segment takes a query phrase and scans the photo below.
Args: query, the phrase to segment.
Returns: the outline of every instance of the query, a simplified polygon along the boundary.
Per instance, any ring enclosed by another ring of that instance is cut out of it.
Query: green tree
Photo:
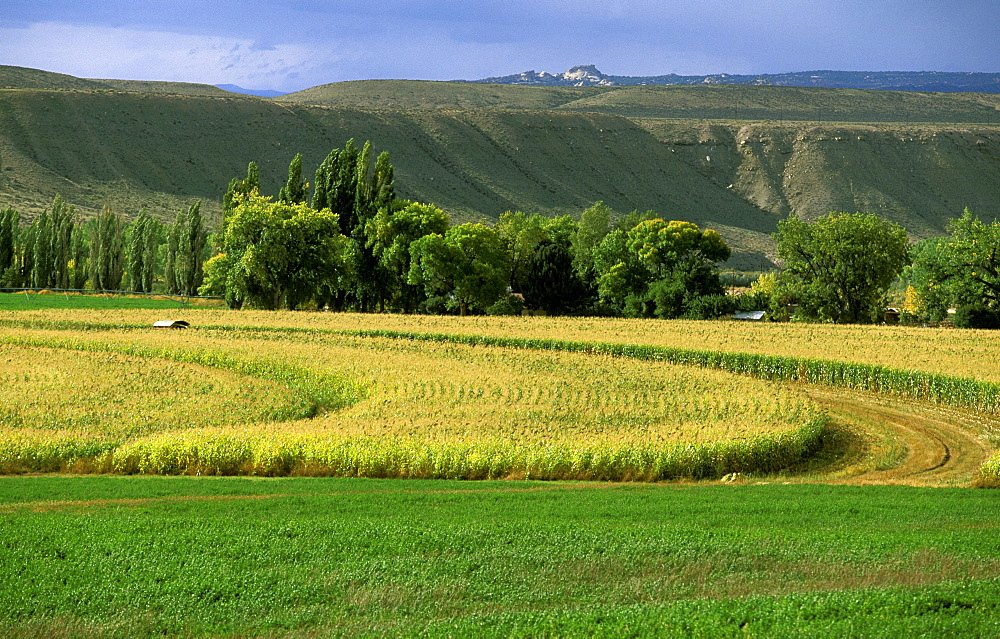
[[[52,225],[52,232],[50,237],[52,266],[51,279],[51,285],[56,288],[67,290],[70,286],[70,270],[69,265],[72,259],[71,251],[73,230],[77,222],[75,208],[62,201],[61,197],[57,197],[52,206],[50,217]]]
[[[774,298],[780,303],[790,301],[798,304],[798,316],[807,319],[848,323],[873,323],[882,316],[887,291],[893,282],[910,262],[910,249],[904,229],[897,224],[884,220],[873,214],[833,212],[809,224],[794,215],[779,222],[777,235],[778,255],[785,263]]]
[[[152,292],[158,264],[158,252],[163,232],[161,223],[142,209],[139,215],[129,226],[126,233],[128,247],[126,261],[126,270],[129,276],[129,286],[131,290],[142,292]]]
[[[400,209],[383,208],[365,225],[368,245],[383,271],[391,278],[390,287],[396,297],[396,308],[408,312],[414,312],[423,294],[422,287],[407,283],[411,260],[410,245],[424,236],[434,234],[443,235],[449,228],[449,216],[433,204],[408,203]]]
[[[316,170],[312,204],[312,208],[318,210],[326,208],[339,216],[341,233],[351,238],[355,223],[358,192],[358,166],[361,153],[357,148],[352,138],[345,145],[344,149],[333,149]]]
[[[913,307],[911,311],[919,318],[926,321],[939,322],[946,318],[948,309],[978,300],[982,303],[983,299],[976,285],[960,273],[956,273],[950,266],[951,260],[948,249],[949,237],[937,237],[923,240],[910,247],[914,263],[903,271],[902,278],[912,286],[912,292],[908,291],[908,300]]]
[[[562,215],[550,218],[545,218],[542,227],[545,234],[545,239],[552,243],[560,245],[570,251],[572,243],[572,239],[578,228],[578,223],[569,215]]]
[[[302,154],[296,154],[289,165],[288,176],[285,186],[280,189],[278,198],[282,202],[288,204],[293,204],[306,203],[308,185],[302,177]]]
[[[391,163],[389,153],[383,150],[376,159],[372,177],[372,184],[369,190],[373,204],[371,208],[375,212],[390,208],[396,199],[394,179],[394,169]]]
[[[581,279],[586,282],[595,280],[594,259],[594,250],[603,240],[610,230],[611,217],[613,213],[612,209],[603,202],[599,201],[583,211],[575,233],[571,236],[571,248],[574,268]]]
[[[917,292],[921,314],[924,318],[936,321],[944,318],[948,308],[968,306],[1000,309],[1000,222],[985,223],[966,209],[961,216],[948,222],[949,236],[929,239],[915,245],[913,266],[907,274]]]
[[[90,276],[92,287],[99,291],[109,291],[120,290],[123,276],[124,253],[123,230],[125,225],[121,216],[106,206],[95,219],[90,227]]]
[[[89,247],[87,239],[88,235],[88,231],[86,226],[82,224],[76,224],[72,231],[71,240],[70,257],[72,266],[71,277],[71,288],[78,290],[85,289],[88,275],[88,265]]]
[[[35,239],[37,228],[36,224],[30,224],[21,228],[18,233],[18,239],[15,245],[15,263],[9,278],[9,285],[15,288],[31,286],[34,258]]]
[[[538,214],[526,214],[520,211],[507,211],[502,213],[495,227],[496,231],[503,242],[507,252],[507,260],[510,267],[510,278],[508,285],[515,291],[519,292],[523,286],[528,274],[527,266],[537,247],[547,237],[545,229],[546,219]]]
[[[179,222],[179,235],[177,259],[175,267],[175,272],[181,295],[194,296],[202,283],[204,254],[206,249],[208,233],[204,226],[203,220],[200,212],[200,200],[190,206],[186,215]]]
[[[224,220],[229,211],[231,211],[240,197],[260,193],[261,187],[259,177],[259,169],[256,162],[252,161],[248,163],[246,178],[241,179],[237,178],[232,179],[223,198],[223,205],[222,212]]]
[[[31,223],[35,231],[34,238],[32,268],[30,282],[30,286],[37,289],[47,288],[51,286],[53,261],[52,250],[52,227],[48,211],[44,211]]]
[[[54,198],[52,206],[31,223],[34,228],[33,259],[30,279],[31,285],[36,288],[49,288],[66,289],[70,286],[69,271],[71,237],[75,219],[75,210],[58,195]]]
[[[324,287],[337,288],[347,274],[348,267],[345,257],[347,238],[340,233],[338,217],[328,209],[318,211],[301,204],[274,202],[258,195],[238,197],[226,221],[219,243],[223,257],[217,256],[212,261],[212,280],[224,282],[225,296],[231,306],[238,307],[246,303],[262,309],[294,308],[321,295]]]
[[[718,233],[710,229],[702,230],[690,222],[676,221],[667,222],[659,217],[638,222],[626,232],[621,227],[608,233],[594,252],[595,267],[599,269],[598,288],[601,298],[629,316],[671,318],[684,316],[703,317],[701,297],[720,296],[723,292],[715,264],[730,258],[730,249]]]
[[[314,209],[328,208],[339,216],[341,232],[354,243],[355,283],[354,289],[341,291],[343,298],[335,303],[339,308],[350,302],[361,311],[373,310],[376,305],[382,308],[392,291],[387,285],[387,275],[380,267],[366,236],[366,225],[382,208],[391,208],[394,200],[394,174],[387,152],[380,153],[373,168],[371,164],[371,144],[368,140],[359,151],[352,138],[346,142],[344,149],[333,149],[316,171],[312,205]]]
[[[188,209],[179,211],[173,223],[167,230],[164,270],[164,276],[168,292],[175,294],[193,296],[202,284],[204,255],[207,245],[208,234],[203,222],[200,211],[200,201],[192,204]],[[239,194],[233,202],[234,206],[250,197],[257,196],[256,192],[249,194]]]
[[[15,287],[11,282],[14,280],[17,263],[19,224],[20,216],[14,209],[9,207],[0,211],[0,287]]]
[[[538,247],[529,262],[527,270],[529,274],[522,289],[526,304],[534,308],[541,309],[552,315],[561,314],[574,309],[582,304],[587,295],[587,289],[574,268],[572,256],[564,245],[545,240]]]
[[[449,229],[443,234],[427,235],[411,244],[411,264],[408,279],[410,284],[424,286],[428,296],[440,294],[452,295],[461,315],[467,315],[470,310],[484,310],[497,301],[507,288],[510,266],[505,243],[495,230],[481,224],[467,223]]]

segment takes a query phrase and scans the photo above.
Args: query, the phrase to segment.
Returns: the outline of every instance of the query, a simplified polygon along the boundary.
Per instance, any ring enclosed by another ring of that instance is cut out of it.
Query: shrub
[[[688,310],[684,316],[691,319],[713,319],[724,316],[732,315],[735,311],[737,307],[737,302],[735,297],[726,295],[705,295],[692,299],[688,305]]]
[[[957,328],[992,329],[1000,329],[1000,311],[992,309],[980,304],[972,304],[959,307],[956,311],[954,319],[954,323]]]
[[[524,308],[524,302],[522,298],[518,296],[508,294],[500,299],[492,305],[486,309],[486,314],[491,316],[506,315],[520,315]]]

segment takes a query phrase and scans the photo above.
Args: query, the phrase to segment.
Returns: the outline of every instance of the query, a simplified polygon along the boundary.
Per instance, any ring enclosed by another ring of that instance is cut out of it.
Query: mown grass
[[[0,293],[0,311],[51,310],[106,310],[129,309],[152,309],[175,310],[188,308],[193,304],[200,306],[220,306],[223,302],[212,300],[200,300],[189,302],[180,298],[164,296],[149,297],[108,295],[66,294],[51,292],[21,292],[17,293]]]
[[[840,636],[993,635],[1000,631],[1000,564],[996,544],[1000,518],[993,491],[802,485],[668,487],[636,484],[474,483],[358,480],[198,478],[26,477],[0,479],[0,583],[0,636],[145,636],[168,635],[497,636],[664,636]]]

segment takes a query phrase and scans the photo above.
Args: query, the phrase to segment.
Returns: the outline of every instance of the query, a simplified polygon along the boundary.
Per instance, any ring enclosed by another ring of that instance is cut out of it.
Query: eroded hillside
[[[1000,218],[1000,131],[996,127],[929,125],[813,125],[764,123],[720,125],[698,125],[646,120],[641,123],[703,176],[763,210],[782,217],[794,212],[808,219],[832,211],[871,211],[902,224],[915,239],[942,234],[947,219],[959,215],[965,206],[985,219]]]

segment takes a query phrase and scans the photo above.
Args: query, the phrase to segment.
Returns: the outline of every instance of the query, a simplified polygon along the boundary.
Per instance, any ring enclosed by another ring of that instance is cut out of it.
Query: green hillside
[[[952,93],[922,93],[895,91],[733,85],[729,86],[665,86],[621,87],[614,90],[607,90],[564,104],[562,108],[616,113],[627,117],[689,119],[721,119],[730,120],[877,123],[969,123],[1000,124],[1000,94]]]
[[[962,93],[919,93],[915,92],[742,85],[706,86],[658,86],[572,87],[378,80],[328,84],[280,97],[276,101],[337,107],[411,109],[559,109],[617,114],[632,118],[651,118],[728,120],[875,123],[957,123],[1000,124],[1000,94]]]
[[[151,93],[161,93],[183,95],[197,95],[232,96],[233,94],[210,85],[191,83],[129,80],[83,79],[67,75],[27,68],[0,65],[0,88],[47,89],[77,91],[87,91],[108,90]]]
[[[1000,96],[980,94],[933,94],[778,87],[533,87],[460,83],[383,81],[338,83],[271,100],[236,95],[202,85],[82,80],[12,67],[0,67],[0,86],[19,87],[0,89],[0,206],[12,206],[28,218],[44,208],[58,192],[87,216],[108,203],[132,216],[143,207],[166,219],[199,198],[210,221],[230,179],[244,174],[249,160],[259,162],[264,191],[276,194],[294,154],[302,152],[307,177],[330,150],[353,138],[391,152],[400,196],[439,204],[457,221],[494,219],[507,210],[575,215],[598,199],[620,212],[653,209],[669,219],[684,219],[717,229],[737,249],[733,267],[764,267],[774,250],[770,236],[778,220],[794,211],[808,218],[835,210],[876,212],[904,225],[917,238],[938,234],[966,205],[985,219],[1000,218],[1000,125],[989,123]]]

